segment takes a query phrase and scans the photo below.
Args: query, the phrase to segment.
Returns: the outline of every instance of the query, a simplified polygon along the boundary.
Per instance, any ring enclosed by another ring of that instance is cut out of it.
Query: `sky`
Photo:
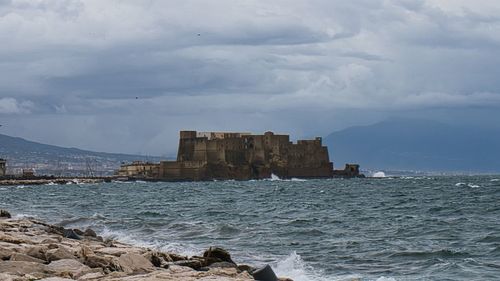
[[[355,125],[365,125],[396,117],[422,118],[463,126],[499,127],[500,109],[500,0],[466,0],[307,0],[267,1],[245,0],[184,1],[52,0],[0,0],[0,125],[0,133],[17,136],[45,143],[100,151],[160,155],[172,155],[176,153],[179,129],[189,129],[203,131],[247,131],[259,133],[269,130],[291,134],[293,139],[320,136]]]

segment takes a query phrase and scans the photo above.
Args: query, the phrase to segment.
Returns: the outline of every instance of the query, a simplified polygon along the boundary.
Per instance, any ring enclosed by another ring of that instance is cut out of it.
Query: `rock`
[[[237,265],[233,263],[227,262],[216,262],[218,263],[214,263],[208,266],[210,268],[237,268]]]
[[[11,214],[7,211],[2,209],[0,209],[0,218],[11,218]]]
[[[46,260],[46,256],[45,255],[48,250],[49,249],[45,246],[33,246],[29,248],[28,248],[25,253],[26,254],[32,257],[43,260]]]
[[[195,259],[187,259],[189,260],[184,260],[172,262],[167,263],[167,264],[169,267],[173,265],[178,266],[187,267],[191,268],[195,270],[200,270],[204,264],[203,265],[202,261]]]
[[[41,264],[45,263],[45,260],[39,259],[25,254],[19,253],[14,253],[10,258],[11,261],[19,261],[32,262],[41,263]]]
[[[58,275],[68,276],[74,278],[93,272],[91,268],[83,264],[76,260],[72,259],[62,259],[60,260],[54,261],[47,265],[47,270],[54,273]]]
[[[252,273],[255,269],[255,268],[249,265],[243,264],[239,265],[237,267],[240,272],[247,271],[248,273]]]
[[[99,254],[112,255],[118,257],[119,257],[124,254],[126,254],[130,252],[130,250],[126,248],[110,247],[103,247],[105,248],[96,249],[95,252]]]
[[[167,254],[172,261],[177,261],[186,260],[189,259],[185,256],[180,255],[172,253],[169,253]]]
[[[200,270],[205,271],[207,271],[213,268],[238,268],[236,264],[227,262],[216,262],[207,266],[200,268]],[[241,270],[237,270],[240,272],[241,272]]]
[[[46,260],[50,262],[65,259],[75,259],[75,256],[70,252],[62,246],[60,246],[56,249],[52,249],[47,251],[46,254]]]
[[[42,244],[55,244],[59,243],[61,239],[57,240],[57,239],[48,238],[43,240],[39,243]]]
[[[10,259],[12,254],[12,250],[2,248],[1,246],[0,248],[0,260],[8,260]]]
[[[89,273],[82,276],[78,278],[79,281],[90,280],[94,280],[100,277],[106,276],[101,272],[95,272],[93,273]]]
[[[34,262],[18,261],[2,261],[4,262],[0,262],[0,272],[4,273],[8,273],[21,276],[29,274],[39,274],[45,271],[46,269],[46,265]],[[44,277],[46,276],[42,276],[40,277]]]
[[[220,261],[229,262],[234,264],[234,261],[232,261],[231,257],[228,251],[219,247],[211,247],[203,253],[203,257],[208,258],[216,258],[220,260]]]
[[[13,236],[4,234],[5,235],[0,234],[0,241],[2,241],[13,244],[19,244],[26,243],[26,241],[25,240],[14,237]]]
[[[44,278],[37,281],[74,281],[74,279],[65,278],[57,277],[51,277],[47,278]]]
[[[95,231],[89,228],[87,228],[84,233],[83,235],[85,236],[92,237],[97,237],[97,235]]]
[[[77,235],[82,236],[84,235],[84,232],[79,229],[72,229]]]
[[[79,250],[77,252],[78,256],[83,259],[85,259],[87,257],[95,254],[93,250],[89,247],[85,245],[81,245]]]
[[[73,239],[80,240],[82,239],[74,230],[70,229],[64,229],[63,233],[63,237]]]
[[[252,272],[252,276],[253,276],[255,280],[266,281],[278,281],[278,279],[271,267],[268,265],[265,266],[256,270]]]
[[[150,271],[153,269],[153,265],[149,260],[142,256],[138,254],[130,253],[129,253],[121,255],[118,259],[118,263],[122,268],[124,272],[137,273],[145,273]]]
[[[159,252],[147,252],[147,253],[143,255],[146,259],[147,259],[156,267],[168,268],[168,264],[169,262],[173,262],[172,258],[167,254]]]
[[[5,281],[15,281],[19,280],[18,277],[18,276],[11,275],[6,273],[0,273],[0,280]]]
[[[107,273],[117,271],[123,271],[123,270],[119,264],[114,260],[114,257],[106,256],[90,255],[85,258],[84,264],[92,268],[101,268]]]

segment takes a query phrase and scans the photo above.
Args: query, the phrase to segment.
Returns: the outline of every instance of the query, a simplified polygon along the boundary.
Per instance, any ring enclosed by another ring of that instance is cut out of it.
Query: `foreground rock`
[[[211,247],[200,256],[187,257],[172,253],[165,253],[144,248],[136,247],[115,241],[104,241],[92,230],[67,229],[30,219],[12,219],[8,212],[0,210],[0,277],[1,281],[25,281],[32,280],[55,281],[73,280],[92,281],[117,281],[121,280],[138,281],[147,281],[176,280],[180,281],[201,280],[242,281],[255,280],[251,273],[256,269],[247,265],[237,265],[226,250],[216,247]]]

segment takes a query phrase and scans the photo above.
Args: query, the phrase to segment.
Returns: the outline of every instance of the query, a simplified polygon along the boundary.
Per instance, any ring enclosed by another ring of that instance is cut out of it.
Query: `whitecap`
[[[274,174],[271,174],[271,178],[270,178],[267,180],[274,181],[280,181],[281,179],[280,177]]]
[[[385,178],[386,176],[384,172],[380,171],[378,172],[373,173],[371,177],[376,178]]]
[[[475,184],[469,183],[467,186],[471,188],[479,188],[480,186]]]
[[[276,265],[272,266],[274,272],[279,276],[288,277],[295,281],[316,281],[331,280],[331,278],[327,278],[321,274],[321,273],[305,263],[300,256],[295,251],[282,260],[278,261]]]
[[[290,181],[303,182],[308,181],[305,179],[293,178],[292,177]]]
[[[128,233],[121,231],[111,230],[105,226],[101,233],[102,237],[111,239],[116,240],[120,242],[139,247],[149,248],[163,252],[171,252],[176,253],[182,255],[188,256],[201,255],[202,249],[197,248],[193,246],[172,242],[166,243],[161,241],[155,240],[144,240],[137,237]]]
[[[385,277],[383,276],[375,280],[378,281],[395,281],[397,280],[391,277]]]
[[[500,181],[500,179],[495,179],[497,178],[489,180],[492,182],[496,182]]]
[[[455,186],[460,187],[466,185],[466,183],[460,182],[459,182],[455,184]]]
[[[47,186],[51,186],[58,185],[58,184],[51,181],[51,182],[46,183],[45,185]]]
[[[33,218],[37,217],[35,216],[37,215],[33,215],[20,213],[18,214],[14,214],[13,217],[15,219]]]

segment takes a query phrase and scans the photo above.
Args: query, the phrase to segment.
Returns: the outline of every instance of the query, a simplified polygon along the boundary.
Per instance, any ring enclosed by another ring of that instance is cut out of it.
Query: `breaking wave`
[[[385,178],[386,176],[386,174],[384,172],[381,171],[373,173],[371,177],[376,178]]]

